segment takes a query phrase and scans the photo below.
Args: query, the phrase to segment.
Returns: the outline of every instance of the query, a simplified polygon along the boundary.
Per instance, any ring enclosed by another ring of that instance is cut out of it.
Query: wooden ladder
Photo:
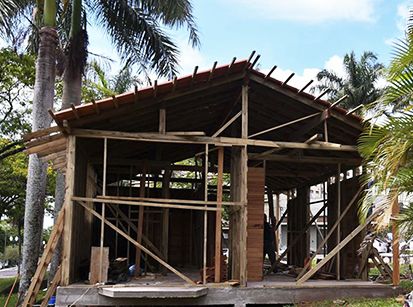
[[[35,300],[40,288],[46,272],[48,266],[51,261],[54,251],[58,243],[64,227],[64,222],[65,206],[63,206],[59,213],[55,224],[50,235],[50,237],[44,249],[42,256],[39,261],[37,268],[23,302],[22,307],[31,306],[34,304]],[[55,288],[60,280],[61,271],[60,266],[53,279],[53,281],[49,288]],[[49,290],[44,300],[46,300],[48,295],[50,299],[51,294]]]

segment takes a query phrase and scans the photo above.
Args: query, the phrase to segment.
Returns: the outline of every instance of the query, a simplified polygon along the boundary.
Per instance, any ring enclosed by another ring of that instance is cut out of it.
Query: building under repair
[[[362,189],[359,181],[361,160],[356,147],[362,128],[362,118],[339,107],[338,102],[331,104],[321,99],[325,92],[316,97],[304,92],[310,85],[297,89],[288,85],[292,75],[283,82],[270,77],[275,67],[266,75],[254,69],[258,58],[235,62],[201,72],[196,67],[192,75],[151,86],[98,101],[87,103],[51,114],[58,126],[26,135],[27,152],[37,154],[66,174],[65,204],[58,218],[30,288],[26,303],[31,303],[60,236],[63,243],[62,263],[49,290],[51,296],[57,285],[57,306],[80,305],[94,306],[147,305],[228,305],[280,304],[352,296],[387,296],[395,291],[391,287],[367,281],[368,255],[357,253],[365,234],[365,224],[359,224],[357,205]],[[263,257],[264,199],[268,200],[270,220],[276,235],[283,220],[287,220],[287,247],[272,266]],[[310,253],[308,229],[322,215],[325,227],[320,231],[321,240],[316,253]],[[326,190],[320,208],[316,214],[309,212],[310,187],[321,183]],[[281,215],[278,202],[280,192],[288,196],[287,210]],[[311,260],[321,253],[326,255],[316,264]],[[224,234],[221,221],[226,221]]]

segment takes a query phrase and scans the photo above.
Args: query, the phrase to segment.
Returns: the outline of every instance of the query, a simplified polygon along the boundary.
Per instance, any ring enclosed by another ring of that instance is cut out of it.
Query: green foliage
[[[7,246],[5,252],[2,256],[2,260],[7,261],[8,261],[11,263],[17,263],[19,260],[19,250],[17,245],[9,246],[11,245]]]
[[[384,66],[378,62],[377,56],[371,52],[364,52],[361,56],[359,60],[357,60],[355,53],[351,52],[352,53],[344,55],[343,64],[346,74],[344,77],[339,76],[334,72],[324,69],[317,74],[317,79],[323,83],[313,88],[322,91],[330,89],[328,96],[331,101],[335,101],[347,94],[348,98],[343,101],[340,105],[348,109],[353,108],[361,104],[366,105],[378,99],[382,91],[375,86],[378,79],[382,74]]]
[[[395,56],[388,70],[387,78],[389,85],[380,98],[370,106],[371,111],[376,119],[379,119],[379,124],[367,124],[360,139],[359,150],[365,162],[366,170],[364,177],[364,181],[369,184],[362,202],[361,211],[364,217],[372,204],[383,207],[385,212],[379,221],[379,227],[388,224],[391,213],[392,204],[396,201],[399,194],[404,192],[410,195],[413,191],[413,162],[412,158],[413,140],[412,134],[413,128],[413,114],[411,110],[413,106],[413,63],[410,56],[413,48],[412,32],[407,32],[406,40],[398,42],[395,47]],[[400,226],[405,228],[408,233],[413,233],[413,215],[410,203],[400,217]],[[389,111],[393,114],[388,115]]]
[[[14,139],[19,138],[21,134],[30,131],[30,126],[27,119],[30,112],[30,98],[32,94],[32,90],[34,85],[35,71],[35,61],[34,57],[26,54],[18,54],[13,50],[9,48],[0,49],[0,136],[7,136]]]

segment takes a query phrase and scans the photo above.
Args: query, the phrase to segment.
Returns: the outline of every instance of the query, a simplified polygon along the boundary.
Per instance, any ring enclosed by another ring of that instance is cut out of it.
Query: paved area
[[[6,278],[15,277],[17,274],[17,266],[15,267],[8,268],[2,269],[0,271],[0,278]]]

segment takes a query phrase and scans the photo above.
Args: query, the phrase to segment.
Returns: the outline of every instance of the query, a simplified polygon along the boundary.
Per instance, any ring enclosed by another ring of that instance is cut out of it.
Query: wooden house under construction
[[[56,112],[50,112],[57,126],[26,135],[27,151],[38,155],[66,174],[65,206],[53,235],[63,238],[63,255],[58,277],[57,305],[153,305],[173,304],[177,305],[230,304],[237,306],[269,303],[289,303],[302,299],[314,299],[317,286],[325,291],[318,299],[348,295],[351,288],[355,295],[366,295],[366,288],[375,296],[389,294],[390,288],[361,281],[366,269],[357,253],[362,239],[364,225],[358,225],[357,204],[361,189],[359,181],[361,160],[356,147],[362,128],[362,118],[339,107],[339,101],[331,104],[321,99],[325,92],[316,97],[305,92],[310,83],[300,90],[288,85],[290,78],[282,82],[271,77],[275,67],[266,75],[254,69],[256,62],[250,59],[208,69],[199,73],[197,67],[192,75],[140,89]],[[280,274],[265,274],[263,252],[264,204],[266,200],[275,232],[283,219],[288,217],[288,248],[277,256],[277,262],[295,267],[298,278]],[[319,250],[326,252],[323,259],[314,269],[308,266],[312,262],[307,231],[322,213],[327,217]],[[123,259],[129,267],[134,265],[135,276],[108,286],[114,259]],[[320,211],[313,215],[310,211],[310,186],[323,183],[325,194]],[[278,200],[281,193],[288,195],[288,209],[280,215]],[[222,220],[228,221],[228,236],[223,253]],[[335,280],[307,280],[318,275],[331,277]],[[52,251],[55,243],[49,242],[45,253]],[[45,254],[40,263],[46,265],[48,258]],[[43,273],[40,265],[36,277],[40,278]]]

